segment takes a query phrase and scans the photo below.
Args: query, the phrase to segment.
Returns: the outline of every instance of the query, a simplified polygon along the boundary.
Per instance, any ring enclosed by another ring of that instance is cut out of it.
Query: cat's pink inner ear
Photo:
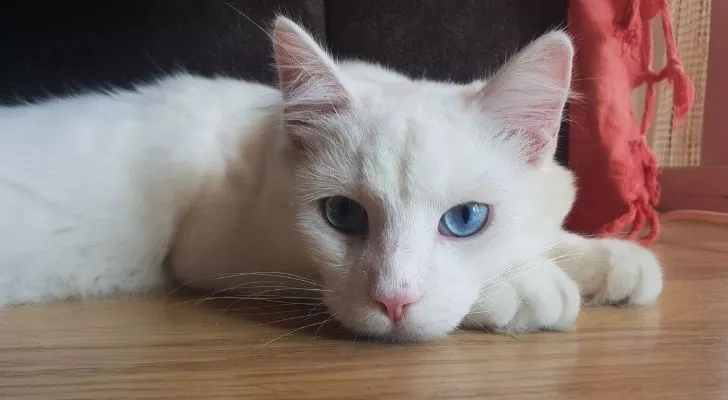
[[[276,20],[273,36],[274,53],[279,82],[286,108],[286,112],[295,113],[304,118],[308,116],[313,117],[335,112],[349,104],[349,98],[346,90],[339,78],[336,65],[332,59],[305,30],[287,18],[280,17]]]
[[[570,38],[563,32],[556,31],[545,35],[530,44],[515,56],[489,80],[479,94],[479,98],[486,112],[492,117],[502,122],[504,128],[510,136],[516,134],[523,143],[529,163],[537,164],[554,155],[563,110],[570,93],[572,62],[574,50]]]

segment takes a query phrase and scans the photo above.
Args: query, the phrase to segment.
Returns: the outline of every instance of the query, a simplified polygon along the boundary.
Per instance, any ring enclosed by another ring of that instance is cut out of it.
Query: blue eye
[[[324,199],[324,213],[327,220],[333,227],[342,232],[350,234],[357,234],[366,232],[368,229],[368,216],[365,209],[361,205],[354,201],[345,197],[339,196],[335,196]]]
[[[490,205],[474,202],[468,202],[454,207],[447,211],[441,218],[439,226],[439,231],[442,235],[459,238],[468,237],[479,233],[485,226],[489,218],[490,210]]]

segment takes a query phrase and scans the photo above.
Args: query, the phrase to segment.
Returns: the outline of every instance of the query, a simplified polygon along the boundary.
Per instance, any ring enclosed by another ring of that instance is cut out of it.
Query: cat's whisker
[[[312,316],[321,306],[326,304],[329,301],[338,298],[338,296],[331,297],[319,302],[303,303],[296,303],[297,304],[307,306],[304,308],[291,309],[290,306],[295,303],[284,300],[291,299],[288,297],[282,297],[270,296],[272,297],[256,298],[247,298],[237,300],[226,307],[225,306],[225,311],[246,311],[270,308],[277,308],[286,307],[282,310],[262,313],[263,312],[236,313],[235,315],[242,316],[259,316],[296,313],[308,312],[307,316]],[[233,308],[233,306],[245,301],[268,301],[271,300],[280,300],[274,304],[252,307],[249,306]],[[311,297],[311,300],[320,300],[320,297]],[[210,298],[210,300],[214,300],[214,298]]]
[[[551,261],[557,264],[570,262],[575,260],[579,260],[582,259],[582,255],[577,255],[579,256],[574,256],[562,257],[558,259],[552,259],[548,260]]]
[[[572,258],[578,258],[586,256],[586,254],[582,252],[577,252],[573,251],[571,252],[565,252],[561,254],[550,259],[550,260],[555,262],[562,261],[562,259],[574,257]]]
[[[271,308],[276,308],[289,307],[289,305],[285,303],[275,303],[271,304],[266,304],[259,306],[252,306],[250,307],[246,305],[244,307],[236,308],[228,308],[232,311],[249,310],[259,310]],[[320,303],[311,302],[309,303],[303,303],[300,305],[307,306],[312,306]],[[261,298],[260,300],[250,300],[249,302],[251,303],[260,301],[263,302]],[[238,304],[241,302],[237,302],[234,304]],[[266,302],[269,303],[271,302]]]
[[[241,296],[255,294],[260,294],[270,292],[287,292],[299,294],[306,293],[316,293],[320,294],[325,293],[329,293],[332,291],[313,288],[304,288],[293,286],[278,285],[274,286],[268,285],[264,285],[260,286],[237,286],[212,292],[204,297],[213,297],[225,294],[238,294]],[[264,291],[263,289],[269,289]]]
[[[582,256],[585,254],[580,252],[575,252],[571,251],[573,252],[565,252],[551,258],[549,259],[552,261],[558,261],[563,258],[568,257],[578,256]]]
[[[521,297],[520,299],[519,297],[519,302],[522,304],[524,304],[530,307],[534,307],[535,305],[532,303],[528,301],[527,301]]]
[[[498,274],[493,275],[481,283],[481,288],[480,292],[481,294],[485,291],[489,290],[501,283],[501,279],[502,281],[504,276],[519,268],[523,266],[523,261],[518,263],[514,263],[509,265],[502,271]]]
[[[521,267],[525,264],[529,264],[529,260],[522,261],[510,264],[502,271],[500,273],[490,277],[482,283],[480,293],[486,292],[496,286],[498,282],[493,282],[504,277],[514,270]],[[564,241],[560,240],[545,246],[541,252],[530,259],[531,260],[538,259],[544,256],[543,254],[556,247],[564,243]],[[526,270],[521,270],[515,275],[509,277],[505,280],[509,281],[518,277],[524,273],[531,272],[536,269],[524,269]],[[547,260],[556,263],[563,260],[563,256],[567,255],[569,254],[563,254]],[[538,268],[539,268],[544,265],[539,265]]]
[[[330,321],[335,317],[336,313],[332,313],[325,321],[323,321],[314,334],[313,339],[317,338],[319,332],[324,325]]]
[[[503,274],[497,276],[490,280],[489,285],[483,286],[479,293],[481,297],[485,293],[498,286],[502,281],[495,281],[495,279],[501,279],[506,282],[510,282],[520,277],[525,274],[529,273],[544,267],[548,266],[550,264],[543,262],[536,262],[533,266],[517,270],[515,274],[509,274],[506,276]],[[519,266],[523,266],[520,263]]]
[[[288,308],[284,310],[269,312],[261,312],[239,313],[235,312],[236,311],[251,310],[248,308],[237,308],[233,309],[229,309],[228,311],[234,312],[234,315],[243,317],[248,316],[264,316],[285,314],[306,312],[310,312],[313,310],[309,308],[298,308],[292,309]]]
[[[288,308],[291,306],[287,304],[274,303],[276,304],[268,304],[257,306],[247,306],[236,308],[225,308],[230,311],[253,310],[271,309],[280,308]],[[301,305],[309,306],[308,302],[307,304],[303,304]],[[234,303],[238,304],[239,302]]]
[[[543,262],[536,262],[529,267],[518,270],[515,274],[509,275],[504,277],[506,282],[510,282],[520,277],[525,274],[532,272],[545,267],[549,266],[550,264]]]
[[[255,281],[253,282],[246,282],[230,287],[222,288],[218,290],[209,293],[207,296],[215,296],[228,293],[230,292],[234,293],[240,291],[240,289],[251,289],[260,288],[264,286],[268,288],[273,284],[279,284],[275,287],[285,287],[278,282],[270,281]],[[260,284],[262,286],[256,286]]]
[[[318,301],[322,298],[318,296],[290,296],[282,295],[284,296],[270,295],[265,295],[261,296],[255,295],[250,295],[244,296],[238,299],[243,301],[248,300],[252,300],[275,299],[298,300],[307,300]]]
[[[278,285],[274,286],[270,285],[256,286],[235,286],[230,288],[222,289],[216,293],[233,292],[240,289],[244,288],[248,291],[252,293],[261,293],[279,291],[302,292],[325,293],[329,293],[333,292],[332,290],[315,288],[307,288],[292,286]],[[260,289],[271,289],[262,292],[254,291]]]
[[[323,305],[325,305],[328,301],[340,298],[340,296],[335,296],[337,297],[332,297],[324,300],[320,302],[311,309],[311,312],[315,311],[317,309]]]
[[[168,293],[169,296],[186,287],[191,287],[197,283],[206,280],[220,280],[234,278],[238,278],[250,276],[258,276],[272,278],[277,278],[286,279],[299,282],[302,284],[309,285],[316,287],[321,287],[322,284],[299,275],[285,272],[265,271],[261,271],[257,272],[242,272],[232,273],[212,274],[198,277],[180,284],[170,291]]]
[[[477,325],[478,325],[478,328],[482,330],[487,330],[488,328],[484,323],[473,318],[469,316],[466,316],[465,319],[467,319]]]
[[[290,301],[272,298],[271,299],[267,299],[257,298],[259,299],[254,299],[238,300],[233,302],[224,308],[225,311],[230,311],[234,309],[240,310],[242,308],[233,308],[241,303],[250,302],[271,302],[279,305],[283,307],[297,306],[301,306],[310,307],[314,305],[313,303],[301,302]]]
[[[310,302],[292,301],[286,301],[273,298],[247,298],[243,300],[268,302],[277,304],[288,305],[304,305],[309,306],[314,304]],[[230,296],[221,296],[221,297],[198,299],[189,301],[196,303],[200,303],[218,300],[236,300],[240,301],[242,299],[240,297]]]
[[[484,309],[480,308],[478,308],[468,313],[468,315],[481,314],[489,313],[495,311],[495,309],[493,308]]]
[[[305,321],[307,319],[313,318],[320,315],[328,314],[328,312],[323,311],[325,312],[320,312],[315,314],[309,315],[301,315],[287,318],[281,319],[274,321],[257,324],[255,325],[258,326],[263,326],[275,324],[287,321],[293,320],[302,319]]]
[[[328,319],[323,322],[318,322],[310,324],[288,331],[285,333],[271,340],[253,348],[253,350],[255,350],[261,348],[279,340],[285,337],[300,331],[304,329],[319,325],[321,325],[328,321]],[[334,316],[330,317],[329,318],[329,319],[333,317]]]
[[[279,289],[271,289],[260,291],[256,291],[248,293],[244,295],[234,296],[230,297],[236,297],[239,301],[243,301],[255,298],[264,298],[307,299],[320,299],[320,296],[299,296],[280,294],[277,292],[290,290],[286,288]],[[203,299],[208,299],[221,298],[220,293],[216,292],[202,298]],[[264,296],[268,293],[272,293],[270,295]]]
[[[257,276],[270,277],[283,278],[292,280],[297,281],[315,286],[322,286],[321,283],[312,280],[302,276],[291,273],[282,272],[266,271],[260,271],[256,272],[241,272],[221,274],[217,275],[211,276],[212,279],[222,279],[237,278],[251,276]]]

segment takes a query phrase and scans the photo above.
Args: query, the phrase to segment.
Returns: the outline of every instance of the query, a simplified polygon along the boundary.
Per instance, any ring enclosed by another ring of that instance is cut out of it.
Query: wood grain
[[[576,332],[527,334],[514,337],[460,331],[448,339],[433,343],[413,345],[392,345],[353,340],[330,323],[314,337],[316,326],[291,333],[291,329],[308,324],[297,320],[267,324],[288,314],[268,310],[251,317],[249,311],[233,311],[180,299],[151,299],[34,306],[0,310],[0,399],[231,399],[256,398],[327,399],[361,398],[424,399],[494,398],[515,399],[728,398],[728,226],[703,222],[668,221],[663,237],[656,248],[666,264],[667,285],[658,306],[645,309],[593,309],[582,313]]]

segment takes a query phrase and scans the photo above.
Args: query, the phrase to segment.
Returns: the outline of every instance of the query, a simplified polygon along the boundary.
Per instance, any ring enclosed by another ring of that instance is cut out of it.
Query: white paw
[[[663,284],[662,269],[656,256],[649,250],[633,242],[620,240],[604,239],[599,242],[605,251],[606,263],[605,274],[601,283],[592,293],[584,293],[588,297],[587,304],[594,306],[609,305],[625,305],[640,306],[654,303],[662,291]]]
[[[515,276],[499,278],[485,289],[471,311],[465,318],[462,325],[467,328],[492,329],[498,331],[514,332],[540,330],[567,330],[572,328],[580,310],[581,300],[578,287],[564,272],[553,263],[545,261],[537,265],[530,265]]]

